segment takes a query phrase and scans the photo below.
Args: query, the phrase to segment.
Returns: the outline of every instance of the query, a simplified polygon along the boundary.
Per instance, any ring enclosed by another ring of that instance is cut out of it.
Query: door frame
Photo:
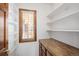
[[[4,33],[4,48],[6,48],[6,44],[7,40],[5,39],[7,39],[6,36],[7,35],[6,31],[7,33],[6,28],[6,13],[7,15],[6,11],[5,11],[1,9],[0,9],[4,14],[4,31],[3,29]]]
[[[8,23],[7,24],[8,16],[8,3],[0,3],[0,9],[4,14],[4,20],[3,18],[4,22],[4,31],[3,29],[4,33],[4,39],[3,46],[6,50],[5,49],[6,53],[5,51],[6,55],[8,55],[8,50],[7,52],[8,46],[8,25],[7,27]]]

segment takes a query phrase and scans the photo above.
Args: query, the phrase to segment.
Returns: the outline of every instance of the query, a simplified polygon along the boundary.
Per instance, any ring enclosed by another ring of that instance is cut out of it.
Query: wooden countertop
[[[74,47],[61,42],[54,39],[43,39],[39,41],[52,55],[61,56],[79,56],[79,49]]]

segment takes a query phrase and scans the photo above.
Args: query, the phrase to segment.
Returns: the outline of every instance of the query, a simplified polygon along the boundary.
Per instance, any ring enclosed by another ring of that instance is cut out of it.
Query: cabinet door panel
[[[8,55],[7,52],[7,47],[8,49],[7,45],[6,34],[6,12],[2,9],[0,9],[0,56],[7,56]]]
[[[42,44],[42,49],[45,53],[46,52],[45,49],[45,48]]]
[[[47,56],[52,56],[48,51],[47,52]]]
[[[0,9],[0,51],[3,47],[4,49],[4,11],[3,13]]]

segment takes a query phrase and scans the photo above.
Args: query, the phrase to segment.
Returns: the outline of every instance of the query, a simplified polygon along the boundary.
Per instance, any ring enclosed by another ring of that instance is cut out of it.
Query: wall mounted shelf
[[[49,20],[47,24],[48,29],[47,30],[46,32],[48,33],[49,37],[52,37],[52,33],[55,32],[75,32],[73,33],[78,32],[79,32],[79,25],[78,27],[79,23],[79,4],[74,3],[70,4],[72,3],[65,3],[61,4],[53,9],[50,14],[48,14],[47,18],[48,16]]]
[[[50,33],[51,32],[57,31],[68,32],[79,32],[79,30],[61,30],[55,29],[57,30],[48,30],[46,31]]]
[[[51,10],[47,16],[47,17],[51,17],[50,16],[52,13],[63,5],[63,3],[58,3],[58,4],[52,11]]]
[[[55,9],[53,9],[55,10],[51,12],[48,16],[49,20],[52,22],[54,22],[62,19],[75,14],[79,12],[79,4],[75,4],[74,2],[74,4],[68,3],[64,4],[66,3],[59,5],[59,7]]]
[[[47,32],[53,32],[53,30],[47,30]]]
[[[75,14],[79,13],[79,9],[78,11],[75,11],[71,13],[64,16],[58,17],[60,18],[53,20],[55,21],[51,20],[47,23],[49,25],[55,23],[55,22],[63,20],[63,19],[69,17],[70,16],[77,15]]]

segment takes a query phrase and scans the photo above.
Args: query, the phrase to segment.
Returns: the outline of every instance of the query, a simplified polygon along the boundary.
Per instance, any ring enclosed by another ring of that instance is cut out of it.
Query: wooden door
[[[6,48],[7,50],[6,45],[6,12],[4,10],[0,9],[0,56],[6,56],[7,54]]]

